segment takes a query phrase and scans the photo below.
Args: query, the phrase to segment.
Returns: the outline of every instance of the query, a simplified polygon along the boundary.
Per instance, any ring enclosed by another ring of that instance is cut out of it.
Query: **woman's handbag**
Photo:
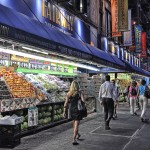
[[[150,91],[145,91],[144,95],[146,98],[150,98]]]
[[[84,102],[80,99],[78,101],[78,111],[81,113],[82,117],[87,117],[87,110]]]

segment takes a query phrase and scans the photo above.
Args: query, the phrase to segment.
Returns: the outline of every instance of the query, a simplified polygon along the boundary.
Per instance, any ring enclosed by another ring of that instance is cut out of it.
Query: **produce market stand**
[[[41,130],[46,129],[50,127],[52,127],[66,122],[70,120],[69,118],[65,119],[64,120],[62,115],[61,117],[60,114],[62,114],[64,102],[42,102],[37,105],[38,110],[38,114],[39,114],[41,109],[43,110],[45,109],[46,111],[46,107],[52,108],[50,112],[52,113],[49,116],[46,114],[41,117],[45,118],[43,117],[50,118],[51,118],[51,121],[47,120],[48,121],[44,120],[46,121],[45,123],[43,118],[43,124],[39,124],[35,126],[29,127],[26,128],[21,130],[21,136],[25,136],[26,135],[35,133]],[[19,116],[26,116],[28,113],[28,108],[23,108],[23,109],[11,111],[2,112],[1,114],[4,116],[8,115],[12,116],[10,115],[17,114]],[[59,111],[59,115],[57,115],[60,116],[56,118],[57,114],[57,110]],[[41,116],[38,115],[38,118],[40,122]],[[61,111],[60,113],[60,109],[61,107]],[[27,122],[27,121],[28,120],[24,121]],[[25,119],[27,119],[26,117]]]

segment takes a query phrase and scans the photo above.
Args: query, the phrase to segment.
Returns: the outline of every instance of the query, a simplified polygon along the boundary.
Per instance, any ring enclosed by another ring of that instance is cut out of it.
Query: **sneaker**
[[[135,111],[134,115],[138,116],[138,115]]]
[[[149,119],[144,119],[144,122],[147,123],[149,122]]]

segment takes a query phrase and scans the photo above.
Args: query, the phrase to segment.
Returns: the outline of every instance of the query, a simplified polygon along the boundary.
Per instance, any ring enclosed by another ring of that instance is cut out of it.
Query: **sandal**
[[[78,138],[78,141],[81,136],[78,132],[78,135],[77,140]]]
[[[72,142],[73,145],[78,145],[80,144],[76,141]]]

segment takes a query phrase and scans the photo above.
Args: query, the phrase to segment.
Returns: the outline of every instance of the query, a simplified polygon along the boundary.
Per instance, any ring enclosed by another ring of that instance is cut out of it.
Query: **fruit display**
[[[130,85],[131,80],[127,79],[129,80],[125,79],[120,79],[120,82],[122,93],[126,88],[127,87]]]
[[[36,97],[35,90],[32,84],[26,81],[27,80],[23,77],[25,76],[20,76],[15,73],[11,73],[10,75],[4,75],[5,80],[10,89],[11,92],[14,98],[18,98],[29,97]]]
[[[67,93],[65,92],[68,92],[70,84],[69,82],[65,82],[61,80],[57,77],[49,75],[45,75],[41,74],[36,75],[30,74],[26,74],[25,76],[28,81],[32,83],[37,90],[38,91],[39,89],[42,93],[38,97],[38,99],[44,100],[44,95],[46,100],[47,98],[50,101],[55,102],[64,101]],[[43,96],[42,94],[43,92]]]
[[[48,124],[52,122],[52,106],[46,105],[48,106],[40,106],[38,109],[38,115],[39,113],[38,118],[38,123],[39,125],[43,125]]]
[[[63,119],[63,105],[54,105],[54,117],[53,115],[54,119],[53,117],[54,121],[59,121]]]

